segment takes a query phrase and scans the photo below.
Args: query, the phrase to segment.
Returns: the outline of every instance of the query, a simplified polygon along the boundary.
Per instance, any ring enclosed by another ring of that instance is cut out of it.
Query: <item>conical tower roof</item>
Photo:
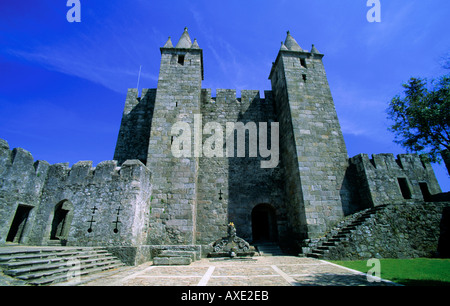
[[[314,44],[312,44],[311,53],[320,54],[320,53],[317,49]]]
[[[280,50],[288,50],[288,49],[282,41],[281,44]]]
[[[200,49],[200,48],[196,39],[194,39],[194,42],[192,44],[191,49]]]
[[[163,47],[164,48],[173,48],[173,43],[172,45],[171,37],[169,36],[167,41]]]
[[[191,48],[192,44],[192,43],[187,30],[187,27],[185,27],[184,31],[180,39],[175,47],[176,48]]]
[[[297,42],[291,35],[289,31],[287,31],[287,36],[284,45],[286,46],[288,50],[293,51],[303,51],[302,49]]]

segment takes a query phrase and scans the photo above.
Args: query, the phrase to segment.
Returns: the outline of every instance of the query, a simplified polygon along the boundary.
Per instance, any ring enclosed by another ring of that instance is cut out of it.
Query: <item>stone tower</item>
[[[291,225],[298,237],[305,236],[312,238],[322,235],[336,223],[343,215],[343,206],[348,205],[348,193],[343,186],[344,178],[348,164],[347,152],[322,60],[323,56],[313,45],[311,51],[303,50],[288,31],[286,39],[282,44],[269,76],[276,106],[278,119],[280,123],[280,155],[286,171],[285,191]]]
[[[149,244],[195,244],[196,206],[196,198],[198,163],[198,157],[193,155],[180,158],[174,157],[171,150],[173,139],[171,133],[173,125],[177,122],[184,122],[193,128],[194,114],[200,114],[200,102],[201,86],[203,78],[203,60],[202,51],[196,41],[192,43],[186,27],[183,34],[174,48],[170,38],[161,49],[161,60],[159,76],[155,99],[148,149],[147,166],[152,172],[151,182],[152,186],[152,212],[151,219],[152,229],[149,238]]]

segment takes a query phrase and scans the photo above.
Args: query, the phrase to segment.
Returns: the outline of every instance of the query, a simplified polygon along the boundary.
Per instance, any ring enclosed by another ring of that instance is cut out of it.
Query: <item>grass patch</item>
[[[381,278],[384,279],[408,286],[450,286],[450,259],[440,259],[416,258],[414,259],[380,259],[380,266]],[[330,261],[330,262],[350,268],[365,273],[373,267],[371,266],[367,267],[367,261],[363,260],[361,261]]]

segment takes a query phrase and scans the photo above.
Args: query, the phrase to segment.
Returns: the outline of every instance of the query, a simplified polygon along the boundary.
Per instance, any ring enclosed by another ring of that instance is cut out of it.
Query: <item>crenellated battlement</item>
[[[79,161],[70,168],[68,163],[59,163],[50,166],[49,177],[53,177],[65,182],[69,185],[101,184],[110,183],[113,181],[132,181],[141,179],[141,175],[150,176],[150,171],[143,163],[138,160],[126,160],[121,166],[117,166],[117,161],[113,160],[101,161],[96,167],[92,167],[93,161]]]
[[[6,181],[17,182],[18,177],[22,183],[33,179],[32,185],[36,185],[39,181],[41,186],[47,179],[52,179],[56,178],[70,184],[76,184],[107,183],[113,180],[135,180],[140,179],[141,175],[150,175],[150,171],[143,163],[138,160],[126,160],[119,168],[117,160],[102,161],[95,168],[92,161],[79,161],[70,168],[68,163],[58,163],[51,165],[45,161],[39,160],[35,162],[31,153],[21,148],[15,148],[10,151],[7,141],[0,139],[0,173],[5,184]]]
[[[357,155],[364,159],[367,166],[371,166],[375,169],[386,169],[384,170],[393,169],[399,170],[418,169],[428,171],[432,169],[430,163],[421,158],[421,156],[417,154],[399,154],[396,159],[393,153],[383,153],[379,154],[372,154],[372,159],[366,154],[361,154]]]
[[[79,245],[89,245],[99,243],[106,245],[131,245],[144,242],[146,238],[146,217],[149,213],[150,183],[151,172],[140,160],[126,160],[120,167],[117,160],[103,161],[93,168],[93,161],[79,161],[70,168],[68,163],[58,163],[51,165],[47,162],[39,160],[35,162],[31,153],[21,148],[10,149],[8,143],[0,138],[0,198],[3,202],[0,206],[0,245],[8,241],[29,244],[45,245],[54,238],[55,232],[54,223],[48,224],[40,222],[33,223],[34,218],[52,219],[55,214],[59,203],[66,201],[70,203],[70,212],[64,213],[72,217],[71,231],[65,233],[68,244]],[[12,234],[9,230],[16,215],[27,212],[31,225],[23,228],[17,228],[22,234]],[[95,217],[96,226],[88,232],[90,217]],[[112,221],[117,221],[117,216],[121,219],[119,224],[123,223],[122,227],[113,227]],[[92,207],[98,210],[97,215],[91,212]]]
[[[135,109],[137,105],[144,105],[144,104],[148,107],[154,107],[154,101],[156,94],[156,89],[143,88],[141,92],[141,96],[139,96],[139,93],[137,88],[129,88],[127,92],[127,93],[123,115],[127,115]]]
[[[32,197],[40,192],[47,176],[50,166],[48,162],[39,160],[35,162],[31,153],[22,148],[15,148],[11,151],[8,143],[6,140],[0,139],[0,180],[2,189],[6,190],[9,188],[13,188],[19,192],[15,195],[17,197],[21,194]]]
[[[216,89],[216,95],[214,98],[211,93],[211,89],[201,89],[201,100],[202,104],[214,104],[249,105],[252,103],[266,103],[266,99],[261,99],[259,90],[241,90],[241,94],[239,98],[235,89]],[[268,90],[264,92],[269,92]]]
[[[6,140],[0,139],[0,175],[6,175],[6,171],[11,167],[15,170],[10,173],[14,175],[19,175],[19,171],[23,174],[24,172],[30,175],[38,176],[40,177],[47,172],[49,165],[46,161],[41,161],[39,160],[35,162],[31,153],[23,148],[15,148],[12,150],[10,150],[8,142]]]
[[[358,182],[358,191],[364,206],[372,206],[381,205],[389,203],[400,203],[409,200],[426,200],[432,194],[436,194],[441,192],[439,185],[437,181],[430,163],[417,154],[399,154],[396,159],[393,154],[373,154],[371,160],[367,154],[360,154],[350,158],[350,164],[353,168]]]
[[[209,113],[216,113],[232,121],[242,119],[240,116],[248,112],[252,114],[251,116],[255,121],[257,117],[259,121],[267,121],[273,112],[272,98],[271,91],[265,91],[266,98],[261,98],[259,90],[241,90],[239,98],[235,89],[217,89],[215,98],[211,95],[211,89],[201,89],[201,106],[202,112]]]
[[[141,97],[138,96],[138,88],[129,88],[127,94],[122,119],[113,159],[118,161],[119,165],[129,159],[136,159],[145,163],[147,158],[147,153],[149,141],[151,125],[154,111],[156,94],[157,89],[150,89],[146,88],[142,89]]]

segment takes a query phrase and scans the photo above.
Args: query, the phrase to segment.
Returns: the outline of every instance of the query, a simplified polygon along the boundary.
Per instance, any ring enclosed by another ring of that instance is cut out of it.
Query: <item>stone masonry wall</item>
[[[444,235],[443,228],[444,211],[450,209],[450,203],[421,203],[399,204],[391,204],[376,212],[375,216],[369,219],[350,234],[348,242],[340,243],[337,247],[330,249],[330,253],[326,254],[326,259],[365,260],[369,258],[403,258],[426,257],[434,257],[438,255],[438,251],[443,247],[443,243],[448,244],[448,235],[445,242],[442,239]]]
[[[408,200],[427,200],[427,192],[431,195],[440,193],[441,190],[430,163],[422,161],[417,154],[400,154],[396,160],[393,154],[374,154],[370,160],[367,154],[360,154],[350,159],[350,163],[356,174],[354,184],[357,188],[361,208],[371,207],[388,203],[402,203]]]
[[[16,148],[10,151],[6,141],[0,140],[0,238],[0,244],[5,244],[10,230],[16,228],[18,233],[14,241],[27,245],[46,245],[56,242],[76,246],[133,246],[145,244],[150,226],[149,222],[150,206],[150,171],[138,160],[128,160],[119,168],[116,161],[103,161],[94,168],[91,161],[79,162],[69,168],[67,163],[50,165],[44,161],[34,161],[30,153],[20,148]],[[22,211],[24,206],[29,213],[24,215],[20,225],[15,224],[15,215]]]
[[[150,133],[154,107],[156,93],[156,89],[143,89],[141,97],[138,97],[137,89],[133,88],[128,90],[117,141],[114,156],[114,160],[117,160],[120,166],[125,160],[132,159],[137,159],[146,165],[147,159],[148,149]]]
[[[286,239],[286,211],[283,200],[284,191],[282,186],[281,167],[281,162],[274,168],[261,168],[261,157],[257,151],[257,157],[249,157],[249,151],[248,147],[250,139],[248,134],[245,139],[246,150],[245,157],[237,157],[237,131],[235,133],[233,157],[226,157],[226,142],[225,135],[227,122],[247,124],[249,122],[254,122],[258,128],[259,122],[266,122],[270,128],[270,122],[277,121],[272,100],[260,98],[259,90],[241,90],[241,98],[236,98],[236,90],[226,89],[217,89],[217,97],[211,98],[211,89],[202,89],[202,128],[209,122],[218,122],[223,129],[223,157],[200,157],[199,162],[197,225],[197,242],[201,244],[208,244],[220,237],[226,236],[227,225],[229,221],[235,224],[238,236],[247,240],[252,241],[252,221],[251,216],[253,208],[259,204],[268,204],[276,210],[277,229],[280,239]],[[206,134],[202,137],[204,142],[213,134]],[[267,134],[270,140],[270,132],[268,128]],[[266,92],[266,96],[270,96],[270,92]]]
[[[67,245],[82,246],[94,246],[98,245],[113,246],[135,246],[145,243],[150,227],[149,223],[150,205],[150,171],[138,160],[128,160],[119,168],[116,161],[105,161],[100,163],[93,169],[91,161],[81,161],[69,168],[67,164],[55,164],[50,166],[47,182],[42,193],[41,204],[37,212],[37,217],[30,240],[31,244],[44,245],[49,244],[54,217],[56,204],[67,200],[73,208],[71,224],[66,237]]]
[[[148,244],[167,244],[174,245],[195,244],[196,220],[196,210],[197,204],[196,193],[197,188],[198,157],[193,155],[182,157],[175,157],[172,153],[172,142],[175,136],[171,134],[173,125],[177,122],[182,122],[189,125],[191,132],[193,131],[195,114],[200,114],[200,99],[202,75],[202,49],[161,48],[161,62],[153,116],[151,126],[147,162],[147,166],[152,170],[152,178],[151,182],[153,190],[151,222],[153,230],[149,233]],[[184,61],[179,61],[181,56]]]
[[[281,134],[286,136],[280,142],[286,147],[280,149],[286,154],[283,158],[288,176],[286,194],[290,197],[288,201],[292,208],[293,215],[298,215],[294,225],[311,238],[320,236],[340,220],[344,215],[344,211],[351,203],[351,194],[344,183],[345,176],[348,166],[348,156],[331,94],[322,61],[322,55],[306,52],[280,51],[270,75],[280,122]]]
[[[285,198],[288,220],[293,232],[293,237],[296,237],[300,241],[306,238],[308,232],[306,220],[305,204],[303,198],[303,193],[297,158],[297,151],[294,139],[294,130],[291,111],[288,101],[288,93],[286,87],[286,83],[285,76],[283,72],[282,62],[280,62],[271,76],[272,88],[272,96],[275,103],[275,107],[280,127],[280,153],[281,163],[284,168],[284,177]]]
[[[40,204],[40,199],[50,166],[46,161],[34,161],[31,153],[21,148],[16,148],[11,151],[8,144],[5,140],[0,139],[0,245],[5,243],[15,216],[19,206],[28,212],[28,221],[24,222],[20,225],[22,234],[18,233],[12,242],[24,243],[28,243],[32,228],[31,226],[36,218],[36,212]]]

